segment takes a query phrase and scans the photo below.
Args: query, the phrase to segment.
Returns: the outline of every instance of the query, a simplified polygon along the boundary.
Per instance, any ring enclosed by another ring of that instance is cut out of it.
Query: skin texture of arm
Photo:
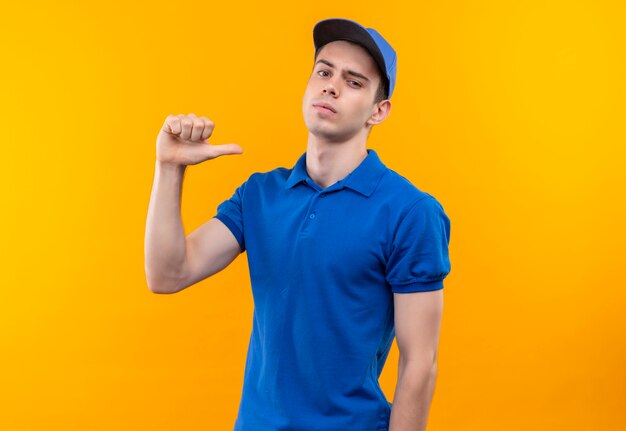
[[[185,240],[185,251],[179,283],[173,288],[162,290],[153,290],[154,293],[170,294],[179,292],[211,276],[227,267],[241,252],[240,246],[232,232],[217,218],[212,218],[188,235]]]
[[[221,221],[215,218],[209,220],[185,237],[180,212],[180,205],[184,172],[185,167],[174,167],[156,162],[155,178],[148,211],[145,236],[145,270],[149,288],[153,293],[166,294],[176,293],[191,285],[220,271],[236,258],[241,251],[235,236]]]
[[[406,293],[394,293],[395,330],[399,353],[398,379],[394,396],[390,421],[389,431],[425,431],[430,407],[434,391],[437,372],[437,353],[443,304],[443,289],[433,291]]]
[[[230,264],[242,251],[236,238],[223,222],[216,218],[212,218],[192,232],[186,238],[186,260],[183,270],[183,276],[180,290],[192,285],[222,270]]]

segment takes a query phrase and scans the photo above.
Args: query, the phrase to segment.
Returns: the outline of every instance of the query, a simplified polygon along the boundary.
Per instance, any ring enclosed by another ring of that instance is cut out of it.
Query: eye
[[[348,81],[352,84],[352,83],[358,87],[362,87],[362,86],[359,82],[354,80],[352,80]]]
[[[327,71],[322,69],[323,70],[319,70],[318,73],[317,71],[318,75],[322,73],[328,73]],[[328,76],[326,75],[320,75],[323,76]]]

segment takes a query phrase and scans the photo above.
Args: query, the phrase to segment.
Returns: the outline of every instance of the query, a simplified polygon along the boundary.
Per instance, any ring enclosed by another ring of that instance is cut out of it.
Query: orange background
[[[398,51],[398,74],[390,118],[374,130],[368,143],[388,166],[440,200],[451,220],[451,272],[446,281],[437,384],[430,413],[429,430],[626,430],[626,278],[621,266],[626,255],[625,128],[626,111],[625,8],[620,1],[531,1],[385,2],[370,1],[291,5],[287,2],[17,2],[0,12],[2,165],[2,300],[0,304],[0,430],[231,430],[237,413],[253,306],[245,254],[215,276],[172,296],[150,293],[144,275],[144,230],[154,170],[156,136],[167,114],[194,113],[212,118],[217,125],[211,143],[239,143],[245,154],[226,156],[189,168],[185,176],[182,213],[186,234],[205,222],[252,172],[292,166],[306,148],[306,133],[300,103],[313,60],[312,26],[323,17],[349,17],[381,31]],[[380,382],[391,402],[397,374],[397,347],[395,343]]]

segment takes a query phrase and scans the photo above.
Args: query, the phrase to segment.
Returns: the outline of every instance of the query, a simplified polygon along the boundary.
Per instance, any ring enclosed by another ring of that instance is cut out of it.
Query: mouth
[[[321,103],[317,104],[313,104],[313,107],[320,112],[327,113],[331,113],[336,114],[336,110],[330,105],[325,103]]]

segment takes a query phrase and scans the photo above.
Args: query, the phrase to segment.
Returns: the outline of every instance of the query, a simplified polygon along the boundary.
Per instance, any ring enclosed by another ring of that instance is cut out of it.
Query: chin
[[[330,142],[337,142],[344,141],[347,137],[345,133],[337,130],[333,130],[328,128],[317,128],[313,127],[309,129],[309,133],[315,136],[319,139]]]

